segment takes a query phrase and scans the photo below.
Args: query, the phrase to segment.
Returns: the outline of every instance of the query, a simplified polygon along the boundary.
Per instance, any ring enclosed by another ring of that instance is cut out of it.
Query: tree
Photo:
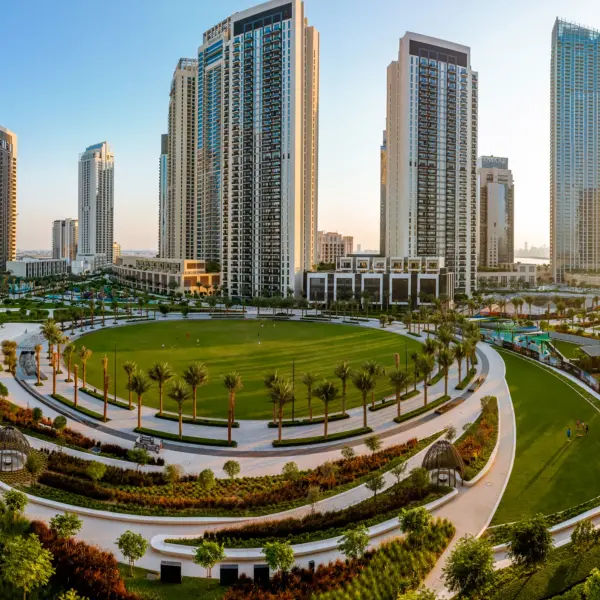
[[[584,587],[584,591],[586,600],[600,600],[600,570],[594,568],[585,582]]]
[[[103,394],[104,404],[103,421],[105,422],[109,419],[107,418],[108,402],[108,359],[107,355],[102,356],[103,374]]]
[[[438,600],[438,596],[437,593],[422,586],[420,589],[414,590],[409,591],[403,594],[402,593],[398,595],[397,600]]]
[[[548,528],[548,522],[545,516],[538,514],[526,520],[518,522],[511,526],[509,542],[509,551],[508,555],[515,564],[524,566],[528,568],[534,568],[544,563],[553,547],[553,543],[552,536]]]
[[[242,376],[236,372],[231,372],[221,377],[223,384],[228,391],[228,443],[231,444],[232,440],[232,434],[231,436],[232,429],[235,419],[235,411],[236,393],[243,388]]]
[[[196,548],[194,556],[194,563],[198,564],[207,570],[207,578],[210,579],[212,575],[212,569],[216,563],[225,559],[226,557],[223,544],[217,542],[204,539],[200,545]]]
[[[362,395],[363,413],[363,427],[367,428],[367,400],[368,394],[374,390],[376,386],[376,380],[371,374],[366,371],[361,371],[353,374],[352,379],[353,384]]]
[[[55,571],[52,565],[52,553],[44,549],[38,537],[32,534],[26,537],[16,536],[7,540],[4,545],[0,565],[3,580],[17,588],[23,590],[23,599],[26,600],[28,593],[36,588],[47,585]]]
[[[127,529],[117,540],[117,545],[122,554],[128,561],[130,568],[130,573],[133,578],[134,573],[133,570],[135,562],[144,556],[148,547],[148,542],[141,534],[137,534]]]
[[[404,533],[408,536],[409,540],[416,542],[420,542],[430,529],[432,520],[429,511],[423,507],[419,507],[408,510],[404,509],[400,512],[399,519],[400,525]]]
[[[424,395],[424,406],[427,406],[428,384],[429,376],[433,370],[434,366],[434,357],[427,354],[421,354],[418,359],[418,368],[419,372],[423,374],[424,380],[424,385],[423,389]]]
[[[453,425],[449,425],[445,430],[445,432],[444,439],[451,442],[456,436],[457,432],[456,427]]]
[[[150,379],[158,383],[159,397],[159,415],[163,415],[163,392],[164,384],[174,376],[174,373],[170,365],[166,362],[160,363],[156,362],[148,371],[148,375]]]
[[[223,471],[232,479],[234,479],[236,475],[240,474],[240,465],[237,461],[229,460],[224,463],[223,467]]]
[[[86,597],[83,597],[78,595],[76,591],[77,590],[71,589],[66,592],[65,592],[58,597],[58,600],[90,600]]]
[[[128,389],[137,395],[137,424],[138,430],[142,425],[141,417],[142,409],[143,395],[148,392],[152,385],[150,380],[144,373],[136,371],[131,375],[131,380],[127,385]]]
[[[410,477],[410,485],[418,491],[421,492],[425,491],[430,485],[430,478],[429,473],[427,469],[422,467],[418,467],[411,470]]]
[[[447,396],[448,394],[448,379],[449,369],[452,365],[454,361],[454,355],[453,351],[449,348],[443,347],[438,353],[438,363],[444,374],[444,395]]]
[[[311,506],[311,510],[314,514],[316,504],[321,500],[323,495],[320,487],[316,485],[310,485],[307,492],[307,501]]]
[[[343,361],[336,366],[334,370],[334,374],[342,383],[342,414],[346,414],[346,401],[347,383],[351,376],[351,370],[349,362]]]
[[[173,488],[177,482],[178,483],[183,475],[183,470],[180,465],[172,464],[167,464],[164,469],[164,478]]]
[[[194,421],[196,420],[197,410],[197,389],[207,383],[209,379],[207,367],[203,363],[195,362],[187,366],[183,373],[183,379],[190,387],[192,391],[192,399],[193,403],[192,410],[192,416]]]
[[[43,412],[41,408],[39,407],[35,407],[32,412],[32,416],[33,420],[36,424],[40,422],[43,418]]]
[[[4,502],[8,510],[15,515],[21,515],[24,511],[28,503],[27,497],[24,493],[17,491],[13,489],[7,492],[4,497]]]
[[[137,468],[148,463],[150,458],[148,451],[144,448],[135,448],[127,451],[127,459],[130,461],[135,463]]]
[[[362,366],[362,370],[370,374],[376,382],[378,378],[385,374],[385,368],[381,364],[376,361],[372,360],[367,360]],[[372,406],[373,408],[375,403],[374,399],[374,395],[375,385],[371,391]]]
[[[72,361],[73,357],[76,352],[76,348],[74,344],[70,343],[65,346],[62,353],[63,357],[67,363],[67,377],[66,382],[70,382],[73,380],[71,379]]]
[[[126,361],[122,366],[128,378],[127,383],[129,406],[130,411],[132,408],[132,391],[131,387],[132,379],[133,374],[137,371],[137,364],[133,361]]]
[[[80,360],[82,368],[82,388],[84,389],[86,388],[86,384],[87,362],[91,358],[92,354],[92,350],[88,349],[84,346],[79,349],[78,353]]]
[[[266,543],[262,551],[265,556],[265,561],[272,571],[285,573],[291,569],[295,562],[293,550],[289,541],[283,542],[275,541]]]
[[[44,467],[44,461],[41,455],[37,452],[31,452],[27,458],[26,462],[25,467],[27,471],[30,475],[33,482],[35,482],[39,474],[43,471]]]
[[[393,467],[390,472],[396,479],[398,485],[405,474],[407,469],[407,462],[405,461],[398,464]]]
[[[399,369],[396,369],[389,374],[390,383],[394,386],[395,390],[397,409],[397,416],[400,417],[401,415],[401,396],[403,388],[406,391],[410,381],[410,377],[407,371],[403,371]]]
[[[63,515],[59,514],[55,515],[50,521],[50,529],[55,532],[58,538],[65,539],[75,536],[80,530],[83,524],[82,520],[74,513],[65,512]]]
[[[573,547],[577,553],[582,554],[590,550],[598,541],[598,535],[591,520],[589,519],[585,519],[578,522],[575,527],[571,536],[571,540]]]
[[[349,460],[355,457],[355,452],[353,448],[349,446],[344,446],[341,451],[341,454],[344,459]]]
[[[374,494],[374,498],[377,499],[377,493],[382,490],[385,486],[385,481],[382,475],[375,473],[368,477],[365,483],[365,487]]]
[[[214,487],[215,483],[215,479],[214,472],[208,468],[201,471],[198,476],[198,483],[204,490],[209,491]]]
[[[356,559],[363,556],[369,544],[370,539],[367,528],[364,524],[356,527],[345,530],[342,536],[338,541],[338,548],[347,558]]]
[[[458,366],[458,384],[462,383],[462,361],[466,358],[466,354],[465,347],[463,343],[457,343],[454,347],[454,356],[457,362]]]
[[[374,453],[381,449],[383,443],[381,437],[378,435],[371,435],[365,439],[365,444],[368,449],[373,453]]]
[[[88,465],[86,469],[86,474],[90,479],[96,483],[102,479],[106,473],[107,468],[105,464],[95,461],[91,461]]]
[[[282,474],[286,480],[295,481],[298,477],[300,472],[296,463],[292,461],[285,463],[282,469]]]
[[[36,385],[39,386],[43,385],[41,382],[41,357],[42,345],[38,344],[34,347],[36,360],[37,381]]]
[[[336,385],[331,382],[325,380],[315,388],[314,395],[322,401],[324,405],[324,438],[327,439],[328,432],[329,404],[337,399],[339,395],[339,390]]]
[[[271,392],[272,388],[276,381],[281,380],[276,369],[265,374],[263,379],[263,383],[267,389],[268,395],[271,400]],[[272,401],[273,407],[273,424],[277,423],[277,415],[276,404]],[[293,413],[293,407],[292,410]]]
[[[67,425],[67,418],[61,415],[59,415],[54,419],[53,423],[53,427],[56,431],[61,432],[65,429]]]
[[[278,379],[271,386],[269,394],[272,402],[277,408],[278,436],[278,441],[281,441],[282,437],[282,427],[284,406],[292,401],[294,397],[294,391],[293,386],[290,380]]]
[[[309,414],[309,420],[311,423],[313,418],[312,405],[312,392],[314,384],[317,382],[319,376],[315,373],[302,373],[301,381],[307,388],[307,395]]]
[[[178,380],[173,383],[168,394],[169,398],[177,404],[178,410],[179,434],[179,438],[182,439],[183,435],[183,406],[191,397],[190,391],[186,384]]]
[[[443,569],[446,586],[461,597],[476,599],[488,598],[491,589],[495,581],[494,558],[491,544],[485,538],[475,538],[471,536],[465,536],[459,540],[450,555]]]

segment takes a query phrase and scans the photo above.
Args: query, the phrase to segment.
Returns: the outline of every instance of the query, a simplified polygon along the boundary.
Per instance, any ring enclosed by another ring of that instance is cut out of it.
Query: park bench
[[[435,410],[435,413],[439,415],[443,414],[456,407],[464,402],[463,398],[458,397],[451,401],[444,404]]]
[[[468,389],[469,392],[474,392],[478,390],[480,386],[484,383],[486,377],[482,376],[478,376],[472,383]]]
[[[153,452],[160,453],[161,448],[161,444],[156,442],[154,438],[149,436],[141,435],[136,439],[134,447],[137,448],[141,448]]]

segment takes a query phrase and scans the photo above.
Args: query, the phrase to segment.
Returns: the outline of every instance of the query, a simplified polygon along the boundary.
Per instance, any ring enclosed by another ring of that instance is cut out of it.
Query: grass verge
[[[182,423],[196,425],[227,428],[228,426],[227,421],[223,421],[219,420],[203,418],[198,418],[195,420],[191,417],[183,417]],[[180,417],[173,415],[163,413],[163,415],[156,413],[154,418],[178,422]],[[239,422],[235,421],[232,426],[235,428],[239,428]]]
[[[283,421],[282,426],[284,428],[288,427],[305,426],[316,424],[320,424],[324,423],[324,417],[316,417],[311,421],[308,419],[297,420],[291,421]],[[348,414],[336,414],[329,417],[328,422],[330,423],[336,421],[348,419],[351,416]],[[278,428],[278,423],[270,421],[268,425],[269,428]]]
[[[462,379],[460,383],[455,386],[456,391],[457,390],[465,390],[475,375],[476,374],[476,370],[475,368],[471,368],[466,376]]]
[[[272,443],[274,447],[285,447],[317,444],[346,439],[373,432],[372,428],[368,427],[361,427],[361,428],[330,434],[325,438],[324,436],[320,436],[282,440],[274,440]]]
[[[407,413],[403,414],[399,417],[395,417],[394,420],[397,423],[401,423],[423,414],[440,406],[451,399],[450,395],[444,395],[432,402],[429,402],[427,405],[411,411]]]
[[[122,409],[129,410],[134,410],[135,408],[133,405],[130,409],[128,404],[123,403],[116,401],[109,396],[107,400],[108,404]],[[80,387],[79,391],[84,393],[94,398],[104,402],[104,396],[88,388]]]
[[[76,406],[74,405],[73,401],[69,400],[63,396],[58,394],[50,394],[50,397],[64,405],[80,413],[95,419],[98,420],[104,421],[103,415],[95,412],[84,407],[80,405]],[[107,418],[107,421],[111,420]]]
[[[211,438],[202,438],[183,435],[180,439],[179,435],[152,429],[141,427],[143,428],[135,428],[134,432],[163,439],[170,440],[192,444],[225,447],[237,447],[237,441],[232,441],[231,443],[226,440],[215,439]]]

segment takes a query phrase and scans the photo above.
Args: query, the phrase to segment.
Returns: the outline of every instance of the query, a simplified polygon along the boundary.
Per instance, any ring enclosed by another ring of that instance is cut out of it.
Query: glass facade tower
[[[600,270],[600,118],[599,114],[600,74],[600,32],[557,19],[552,34],[551,83],[551,178],[550,201],[550,239],[553,276],[557,282],[564,282],[566,273],[576,270]]]

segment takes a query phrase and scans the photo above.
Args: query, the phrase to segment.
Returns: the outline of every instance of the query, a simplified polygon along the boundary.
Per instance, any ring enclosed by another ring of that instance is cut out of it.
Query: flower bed
[[[51,398],[72,409],[73,410],[97,420],[104,420],[104,416],[80,405],[76,406],[73,401],[69,400],[63,396],[59,394],[50,394]],[[106,421],[111,420],[107,418]]]
[[[411,419],[434,409],[448,401],[451,397],[448,395],[444,395],[432,402],[429,402],[427,405],[411,411],[407,413],[403,414],[399,417],[395,417],[394,420],[397,423],[401,423]]]
[[[316,417],[311,420],[307,419],[297,420],[292,421],[290,420],[286,421],[285,419],[282,423],[282,427],[286,428],[287,427],[306,426],[316,424],[320,424],[324,423],[324,417]],[[329,423],[350,418],[350,414],[334,414],[328,418],[328,423]],[[271,421],[267,424],[269,428],[278,428],[279,424],[276,422]]]
[[[489,400],[478,417],[454,444],[466,466],[464,478],[467,482],[474,478],[486,465],[496,445],[498,434],[498,405],[496,397],[489,397]]]
[[[91,389],[87,388],[80,387],[79,391],[84,393],[96,399],[100,400],[104,403],[104,396]],[[129,410],[133,410],[136,408],[133,406],[130,408],[128,404],[123,403],[110,398],[108,395],[107,403],[111,405],[122,409]]]
[[[362,427],[356,429],[329,434],[326,439],[324,436],[316,436],[312,437],[275,440],[272,443],[274,447],[285,447],[305,445],[311,445],[346,439],[374,432],[371,427]]]
[[[198,418],[194,420],[192,417],[182,417],[182,423],[187,424],[206,426],[227,428],[228,425],[227,421],[207,418]],[[156,413],[154,418],[178,422],[179,422],[179,415],[163,414]],[[235,421],[232,425],[233,428],[239,428],[239,422]]]
[[[135,427],[134,432],[159,438],[192,444],[225,447],[237,447],[237,442],[233,441],[229,442],[225,440],[209,438],[203,438],[188,436],[183,436],[181,437],[177,434],[146,428],[139,428]]]
[[[467,374],[461,381],[460,383],[455,386],[455,389],[460,390],[465,390],[477,372],[475,368],[471,368]]]
[[[250,579],[245,578],[225,593],[224,600],[293,600],[300,599],[323,600],[344,600],[348,598],[367,598],[371,600],[395,600],[399,594],[416,588],[429,572],[452,538],[455,530],[453,525],[447,521],[437,520],[431,526],[426,534],[418,541],[410,539],[396,540],[380,545],[377,550],[369,552],[360,558],[321,565],[314,571],[296,568],[286,575],[276,574],[264,588],[253,584]]]

